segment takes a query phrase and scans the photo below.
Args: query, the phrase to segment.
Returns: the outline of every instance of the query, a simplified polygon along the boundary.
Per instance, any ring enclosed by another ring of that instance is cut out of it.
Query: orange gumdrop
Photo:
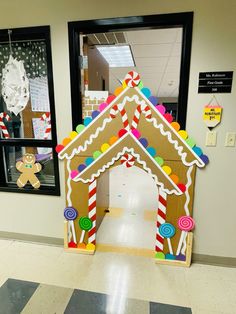
[[[66,146],[71,142],[71,138],[64,138],[62,143],[65,147]]]
[[[179,182],[179,177],[177,175],[173,174],[172,174],[169,176],[172,181],[176,184],[180,183]]]
[[[114,95],[117,96],[124,90],[123,87],[124,86],[120,86],[116,88],[114,92]]]
[[[84,243],[79,243],[77,246],[77,248],[82,249],[86,249],[86,244]]]
[[[111,145],[115,143],[118,139],[118,137],[116,136],[114,136],[110,138],[109,141],[110,146]]]
[[[172,122],[171,125],[177,132],[180,130],[180,126],[178,122]]]

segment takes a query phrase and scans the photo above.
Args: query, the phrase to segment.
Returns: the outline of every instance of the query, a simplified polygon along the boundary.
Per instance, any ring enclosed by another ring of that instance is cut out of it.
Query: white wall
[[[195,243],[194,252],[203,254],[236,257],[235,242],[235,234],[236,208],[235,203],[236,149],[223,147],[226,131],[236,131],[236,78],[234,78],[233,90],[231,94],[217,95],[218,100],[224,108],[223,120],[218,129],[218,143],[216,148],[204,148],[206,128],[202,120],[202,107],[210,100],[210,95],[197,94],[198,71],[236,70],[236,42],[235,38],[236,18],[236,5],[234,0],[228,0],[223,3],[219,0],[188,0],[163,1],[153,0],[120,1],[115,2],[104,0],[97,1],[65,0],[43,0],[39,1],[21,0],[1,0],[0,7],[0,28],[8,28],[38,25],[51,25],[53,66],[58,136],[59,140],[66,136],[71,126],[70,93],[69,62],[67,30],[67,21],[96,18],[152,14],[191,11],[195,13],[194,20],[191,67],[187,122],[187,129],[209,156],[211,162],[206,170],[198,171],[195,197],[194,214],[196,221]],[[61,197],[27,195],[1,193],[0,218],[0,230],[5,231],[57,237],[63,237],[63,224],[64,192]],[[63,167],[61,163],[61,183],[63,191]]]

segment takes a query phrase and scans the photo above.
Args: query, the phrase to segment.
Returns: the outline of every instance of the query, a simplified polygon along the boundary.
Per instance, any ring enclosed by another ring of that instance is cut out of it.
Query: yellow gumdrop
[[[180,126],[178,122],[172,122],[171,125],[177,132],[180,130]]]
[[[188,138],[188,134],[185,130],[181,130],[177,132],[179,133],[178,134],[185,140]]]
[[[67,146],[71,141],[71,138],[64,138],[62,144],[63,146]]]
[[[108,143],[104,143],[103,145],[102,143],[101,150],[103,153],[110,148],[110,145]]]
[[[86,249],[89,250],[90,250],[94,251],[95,249],[95,245],[91,243],[90,243],[86,245]]]
[[[162,168],[164,172],[168,175],[170,175],[172,171],[172,169],[168,166],[163,166]]]
[[[125,79],[122,83],[123,90],[124,89],[128,86],[127,85],[125,81]]]
[[[116,88],[114,92],[114,95],[117,96],[124,90],[123,86],[120,86]]]
[[[109,144],[112,145],[118,140],[118,137],[116,136],[114,136],[109,139]]]
[[[69,137],[73,140],[78,134],[76,131],[72,131],[71,133],[70,131]]]

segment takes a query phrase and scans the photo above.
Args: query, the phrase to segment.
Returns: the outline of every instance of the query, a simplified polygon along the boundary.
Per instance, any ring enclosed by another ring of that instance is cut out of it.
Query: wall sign
[[[219,104],[215,96],[213,96],[209,103],[204,107],[203,118],[204,121],[208,128],[211,130],[221,122],[222,113],[222,109],[223,109]]]
[[[199,82],[198,93],[231,93],[233,77],[233,71],[230,71],[226,72],[200,72],[199,75]]]

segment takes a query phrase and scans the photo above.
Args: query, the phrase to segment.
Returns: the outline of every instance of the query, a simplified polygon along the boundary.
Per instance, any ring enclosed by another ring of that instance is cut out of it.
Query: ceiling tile
[[[126,32],[126,37],[130,44],[152,44],[167,43],[171,43],[176,41],[176,39],[177,33],[182,29],[180,28],[172,28],[170,29],[162,29],[150,30],[134,31]],[[148,31],[148,35],[147,37],[147,33]]]
[[[133,55],[135,59],[138,57],[147,57],[145,58],[154,57],[167,57],[169,56],[171,52],[172,44],[156,44],[152,45],[132,45],[131,50],[132,48]]]

